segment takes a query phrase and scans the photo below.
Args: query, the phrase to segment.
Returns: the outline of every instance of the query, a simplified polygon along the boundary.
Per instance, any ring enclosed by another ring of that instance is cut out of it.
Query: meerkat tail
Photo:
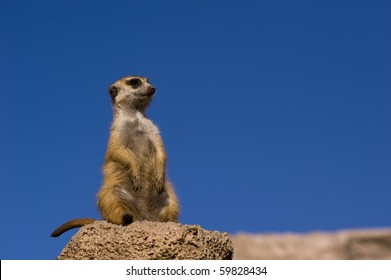
[[[79,219],[75,219],[67,222],[63,224],[54,231],[51,235],[51,237],[57,237],[64,233],[65,232],[71,229],[80,227],[85,225],[90,224],[96,221],[95,219],[87,218],[81,218]]]

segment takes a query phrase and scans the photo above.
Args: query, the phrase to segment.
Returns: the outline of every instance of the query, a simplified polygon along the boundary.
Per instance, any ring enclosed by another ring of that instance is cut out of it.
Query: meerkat
[[[166,177],[166,154],[158,128],[151,120],[146,117],[145,112],[150,103],[155,92],[155,87],[150,84],[147,78],[136,76],[129,76],[121,79],[110,86],[109,91],[111,97],[114,115],[103,166],[103,183],[97,195],[97,205],[103,219],[111,223],[121,225],[127,225],[135,221],[140,221],[144,220],[166,222],[170,221],[177,222],[179,213],[179,205],[174,189]],[[68,230],[88,224],[93,223],[95,219],[83,218],[69,221],[62,225],[50,235],[55,238]]]

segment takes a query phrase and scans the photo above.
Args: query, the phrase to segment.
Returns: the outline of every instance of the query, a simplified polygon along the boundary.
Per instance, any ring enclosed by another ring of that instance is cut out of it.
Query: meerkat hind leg
[[[102,188],[98,195],[98,207],[100,210],[103,219],[111,223],[122,225],[126,225],[132,223],[135,218],[135,213],[132,211],[134,207],[131,207],[130,202],[131,201],[126,201],[122,198],[126,197],[131,200],[132,197],[123,190],[125,189],[119,186],[115,186],[114,188]]]

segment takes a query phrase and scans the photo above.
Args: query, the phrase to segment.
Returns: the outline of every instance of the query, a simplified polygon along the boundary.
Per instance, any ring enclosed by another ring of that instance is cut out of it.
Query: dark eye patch
[[[141,85],[141,80],[138,78],[133,78],[131,79],[130,79],[126,81],[127,85],[129,85],[133,87],[133,88],[137,87]]]

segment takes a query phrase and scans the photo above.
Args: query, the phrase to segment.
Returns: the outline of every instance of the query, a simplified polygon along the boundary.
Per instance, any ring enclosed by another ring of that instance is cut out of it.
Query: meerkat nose
[[[149,89],[151,93],[155,93],[156,90],[155,87],[151,86],[150,85]]]

